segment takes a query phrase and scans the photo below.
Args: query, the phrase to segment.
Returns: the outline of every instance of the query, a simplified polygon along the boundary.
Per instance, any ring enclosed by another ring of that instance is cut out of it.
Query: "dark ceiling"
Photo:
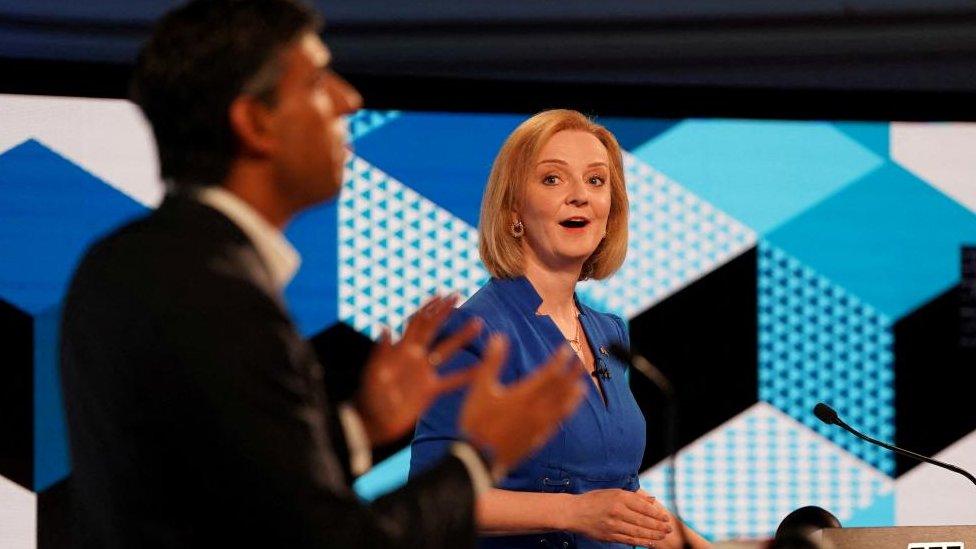
[[[936,94],[976,94],[976,2],[953,0],[817,0],[653,1],[631,0],[576,1],[524,0],[518,2],[438,0],[434,1],[322,0],[315,2],[326,15],[325,38],[334,51],[337,69],[364,83],[437,82],[446,85],[464,83],[454,93],[477,93],[479,82],[494,91],[555,89],[580,94],[606,86],[682,92],[711,89],[816,92],[884,92],[911,102],[921,93],[929,103]],[[0,60],[21,69],[25,64],[54,63],[62,70],[68,65],[124,71],[155,20],[172,2],[106,0],[82,2],[45,0],[26,2],[0,1]]]

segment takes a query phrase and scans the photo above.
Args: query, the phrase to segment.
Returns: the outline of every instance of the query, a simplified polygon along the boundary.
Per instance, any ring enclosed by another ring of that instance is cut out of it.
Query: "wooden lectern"
[[[831,528],[821,529],[810,536],[815,540],[835,549],[976,549],[976,526],[904,526],[899,527]]]

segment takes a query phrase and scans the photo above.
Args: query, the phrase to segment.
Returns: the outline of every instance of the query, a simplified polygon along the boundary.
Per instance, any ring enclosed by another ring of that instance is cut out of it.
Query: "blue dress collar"
[[[524,276],[509,278],[492,278],[490,284],[497,287],[502,295],[511,300],[515,307],[526,315],[535,315],[535,314],[542,302],[542,298],[529,280]],[[586,315],[589,309],[579,301],[577,294],[574,292],[574,300],[581,316]]]

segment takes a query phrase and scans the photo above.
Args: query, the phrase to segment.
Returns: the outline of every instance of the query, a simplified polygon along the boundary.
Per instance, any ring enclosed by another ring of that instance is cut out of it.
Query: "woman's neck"
[[[581,267],[562,270],[551,270],[533,261],[526,261],[525,275],[540,296],[542,301],[537,312],[561,319],[573,319],[577,311],[574,298],[575,287],[579,277]]]

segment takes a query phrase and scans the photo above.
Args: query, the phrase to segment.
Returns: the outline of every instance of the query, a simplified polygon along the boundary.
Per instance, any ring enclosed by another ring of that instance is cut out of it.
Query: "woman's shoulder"
[[[515,317],[519,312],[517,308],[512,306],[511,300],[512,296],[507,295],[503,284],[499,284],[496,279],[492,279],[469,298],[458,308],[458,313],[466,318],[479,317],[487,324],[500,328],[509,322],[511,318]]]
[[[585,314],[591,316],[596,324],[604,330],[617,334],[622,342],[627,342],[629,339],[628,334],[629,330],[626,320],[616,314],[602,311],[592,308],[582,303],[579,303],[580,310]]]

